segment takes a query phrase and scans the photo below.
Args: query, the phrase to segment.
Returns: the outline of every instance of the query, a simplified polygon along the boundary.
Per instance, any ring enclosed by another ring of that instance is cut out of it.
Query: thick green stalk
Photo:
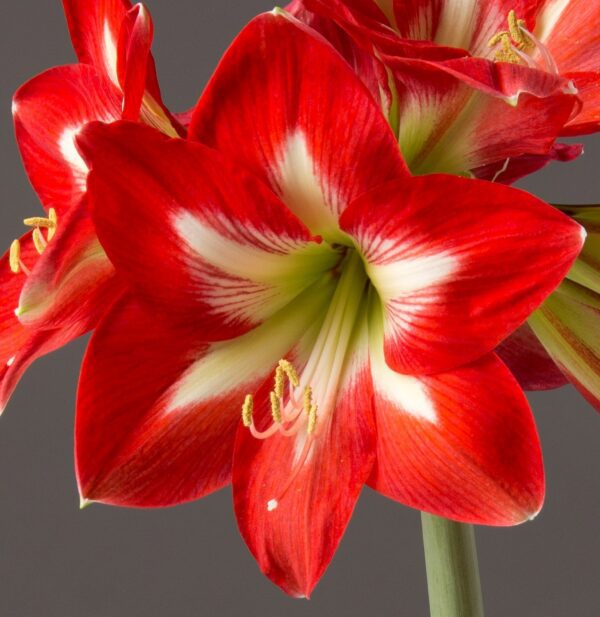
[[[431,617],[483,617],[484,613],[477,558],[474,530],[472,525],[458,523],[424,513],[422,513],[422,525]]]

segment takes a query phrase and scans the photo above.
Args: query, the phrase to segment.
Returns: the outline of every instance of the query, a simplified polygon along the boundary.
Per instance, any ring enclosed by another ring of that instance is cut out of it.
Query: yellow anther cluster
[[[47,217],[32,217],[24,219],[23,223],[29,227],[33,227],[32,237],[32,241],[37,252],[41,255],[47,247],[48,243],[55,235],[58,223],[58,218],[54,208],[50,208]],[[11,271],[16,274],[23,271],[28,275],[28,270],[21,260],[21,246],[20,242],[17,238],[11,244],[9,256],[9,263]],[[47,230],[44,237],[43,229]]]
[[[313,395],[311,386],[306,386],[303,393],[302,408],[299,407],[293,394],[292,390],[299,387],[300,381],[294,366],[288,361],[282,358],[279,362],[275,372],[273,389],[269,394],[272,418],[275,425],[282,425],[288,422],[293,422],[299,427],[299,416],[304,413],[308,433],[313,434],[317,421],[317,406],[313,401]],[[242,407],[242,418],[244,426],[249,428],[253,426],[253,420],[254,400],[252,394],[247,394]],[[295,410],[284,410],[284,394],[286,377],[290,385],[290,401]]]
[[[501,31],[494,35],[488,42],[488,47],[495,47],[501,43],[501,47],[496,51],[495,60],[517,64],[521,63],[521,58],[516,50],[526,50],[535,47],[535,44],[525,31],[525,21],[517,18],[514,9],[508,12],[508,30]]]

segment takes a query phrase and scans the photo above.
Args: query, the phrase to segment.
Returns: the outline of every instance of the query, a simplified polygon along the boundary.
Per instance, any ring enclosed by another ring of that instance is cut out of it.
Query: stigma
[[[32,227],[32,241],[37,252],[41,255],[45,250],[55,234],[58,226],[58,218],[54,208],[50,208],[47,217],[32,217],[24,219],[23,223],[28,227]],[[22,260],[20,240],[16,239],[11,244],[9,255],[9,264],[11,272],[15,274],[22,272],[28,276],[30,273],[30,269]]]
[[[530,55],[537,49],[544,62],[543,70],[558,75],[558,68],[547,47],[531,32],[526,27],[525,20],[517,18],[515,10],[510,10],[507,17],[508,29],[499,32],[490,38],[488,46],[495,49],[495,61],[506,62],[514,64],[523,64],[531,68],[539,69],[540,67]]]

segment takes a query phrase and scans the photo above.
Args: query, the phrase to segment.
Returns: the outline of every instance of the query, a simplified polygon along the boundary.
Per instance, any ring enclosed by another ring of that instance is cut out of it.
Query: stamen
[[[253,397],[250,393],[245,398],[242,408],[242,415],[243,425],[248,428],[252,425],[253,421],[252,419],[254,406]]]
[[[16,274],[21,271],[21,250],[20,241],[16,238],[12,243],[10,247],[9,258],[9,263],[11,271]]]

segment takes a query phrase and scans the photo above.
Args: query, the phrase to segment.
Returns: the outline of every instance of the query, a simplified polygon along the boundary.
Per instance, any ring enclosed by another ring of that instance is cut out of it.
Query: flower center
[[[37,252],[41,255],[46,248],[49,242],[54,236],[56,232],[58,222],[58,218],[54,208],[50,208],[48,212],[48,217],[34,217],[28,218],[23,221],[26,226],[33,227],[32,240]],[[23,261],[21,257],[21,242],[16,238],[11,245],[9,255],[9,263],[11,271],[16,274],[22,272],[27,276],[30,274],[30,269]],[[44,230],[46,230],[46,235],[44,235]]]
[[[496,61],[518,64],[524,64],[530,68],[541,69],[554,74],[559,74],[557,66],[547,47],[532,33],[527,28],[524,20],[518,19],[514,10],[510,10],[507,17],[508,29],[498,32],[488,42],[488,46],[495,49],[495,57]],[[537,49],[544,64],[540,66],[530,55]]]
[[[252,394],[246,395],[242,408],[242,422],[256,439],[267,439],[277,434],[296,438],[297,448],[292,470],[286,486],[278,497],[270,501],[268,508],[272,510],[283,496],[308,458],[315,441],[326,425],[326,421],[334,409],[349,349],[351,349],[359,316],[363,314],[367,299],[368,278],[361,258],[357,251],[350,249],[339,268],[340,272],[338,283],[324,319],[307,359],[300,373],[288,359],[281,359],[275,369],[273,385],[268,401],[272,423],[264,430],[259,430],[254,423],[255,400]]]

